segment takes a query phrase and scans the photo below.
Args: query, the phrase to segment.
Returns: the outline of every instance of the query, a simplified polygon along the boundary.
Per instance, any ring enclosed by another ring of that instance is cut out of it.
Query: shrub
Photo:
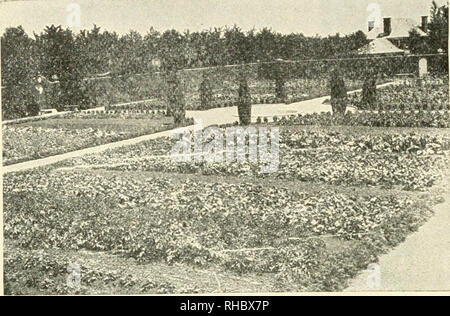
[[[239,122],[243,125],[249,125],[251,122],[251,98],[247,79],[246,75],[242,72],[239,79],[239,87],[238,96],[239,94],[238,108]]]
[[[211,106],[213,99],[213,95],[211,82],[209,78],[204,74],[203,77],[199,90],[201,106],[201,109],[207,109],[211,108]]]
[[[368,109],[374,109],[376,105],[377,97],[376,98],[377,93],[376,88],[376,78],[374,74],[368,73],[365,80],[363,85],[362,96],[362,101],[361,101],[363,106]]]
[[[173,116],[175,125],[181,125],[185,118],[185,101],[183,88],[176,71],[169,71],[166,75],[165,79],[166,85],[166,92],[165,96],[167,104],[167,116]]]
[[[338,114],[341,115],[345,114],[346,109],[346,105],[347,93],[342,73],[339,67],[335,67],[331,73],[330,80],[331,96],[331,100],[332,110],[334,115]]]
[[[277,76],[276,81],[275,79],[276,93],[277,101],[281,102],[285,102],[286,98],[285,84],[286,80],[282,77],[281,76]]]

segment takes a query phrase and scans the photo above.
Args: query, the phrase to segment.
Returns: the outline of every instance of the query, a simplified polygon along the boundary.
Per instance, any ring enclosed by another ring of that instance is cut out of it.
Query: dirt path
[[[434,207],[435,215],[415,233],[409,236],[406,241],[388,253],[380,257],[379,263],[380,273],[380,281],[379,286],[369,287],[367,280],[373,272],[366,271],[362,273],[352,281],[346,291],[347,292],[380,291],[450,291],[450,177],[447,176],[443,184],[445,191],[445,202]]]

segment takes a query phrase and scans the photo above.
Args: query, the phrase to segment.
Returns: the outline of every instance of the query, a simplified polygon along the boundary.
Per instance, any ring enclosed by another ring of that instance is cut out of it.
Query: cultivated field
[[[177,293],[299,291],[338,291],[346,287],[347,281],[376,260],[377,256],[402,242],[407,235],[417,230],[432,214],[432,206],[441,201],[438,184],[448,164],[448,152],[443,145],[450,134],[450,129],[406,128],[377,128],[334,126],[327,127],[307,126],[286,123],[281,129],[279,171],[270,175],[260,174],[258,164],[193,163],[174,164],[168,156],[174,141],[165,138],[66,161],[52,166],[24,172],[8,174],[4,177],[5,293]],[[76,291],[66,286],[67,268],[70,263],[81,265],[83,286]]]
[[[302,114],[260,119],[252,127],[278,128],[280,134],[278,164],[274,173],[261,173],[261,161],[208,162],[204,160],[174,161],[171,152],[176,142],[170,136],[63,161],[56,164],[26,171],[9,173],[4,176],[5,292],[19,294],[182,293],[320,291],[341,291],[352,278],[415,231],[433,215],[433,206],[442,201],[441,179],[448,176],[450,140],[450,118],[448,108],[448,80],[434,78],[421,83],[411,81],[377,90],[377,107],[369,109],[361,102],[361,93],[353,94],[347,102],[358,110],[337,117],[329,113]],[[149,101],[138,105],[110,107],[90,113],[72,113],[61,117],[3,126],[3,164],[11,164],[174,128],[173,119],[165,116],[161,103]],[[309,98],[325,95],[329,88],[324,81],[305,80],[299,85],[287,82],[287,98]],[[250,83],[252,103],[269,103],[278,101],[267,82]],[[236,86],[231,86],[229,95],[215,92],[211,108],[235,105]],[[68,286],[67,277],[74,265],[81,267],[81,288],[74,289]],[[215,140],[208,136],[202,146]],[[227,126],[219,126],[224,137]]]
[[[166,117],[162,111],[131,113],[132,112],[112,111],[95,113],[75,113],[43,120],[3,126],[3,164],[8,165],[55,155],[86,148],[158,132],[175,128],[172,117]]]

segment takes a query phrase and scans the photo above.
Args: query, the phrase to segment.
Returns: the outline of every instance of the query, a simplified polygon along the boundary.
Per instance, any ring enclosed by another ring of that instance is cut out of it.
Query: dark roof
[[[401,38],[405,38],[409,37],[409,32],[413,29],[417,31],[420,36],[428,36],[418,25],[415,21],[409,18],[391,18],[391,30],[392,30],[390,34],[386,36],[384,33],[383,26],[374,28],[367,33],[367,39],[371,40],[382,37],[382,38],[395,39]]]

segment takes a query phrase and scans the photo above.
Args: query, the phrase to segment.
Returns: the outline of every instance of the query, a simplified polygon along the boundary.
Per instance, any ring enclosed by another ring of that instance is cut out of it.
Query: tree
[[[441,49],[448,53],[448,8],[448,4],[444,5],[440,7],[433,1],[431,12],[431,20],[428,26],[428,29],[430,46],[433,52],[437,52],[440,48]]]
[[[342,51],[339,54],[344,55],[352,53],[362,47],[370,43],[370,39],[369,41],[365,33],[361,31],[358,31],[354,33],[349,35],[348,35],[343,38],[344,44],[342,47]]]
[[[416,29],[412,29],[409,33],[408,41],[408,45],[409,49],[412,54],[423,54],[430,53],[430,49],[429,42],[428,38],[426,37],[421,36]]]
[[[29,115],[36,115],[39,111],[39,106],[37,102],[38,91],[36,89],[37,82],[36,79],[38,72],[38,55],[34,41],[26,34],[23,28],[20,25],[18,28],[7,28],[1,38],[1,61],[2,109],[2,113],[3,119],[14,119]]]
[[[74,35],[69,29],[63,30],[61,26],[51,26],[46,28],[41,35],[35,35],[40,52],[40,71],[45,77],[59,80],[59,88],[60,92],[54,101],[52,99],[53,106],[58,109],[62,109],[68,105],[79,105],[85,101],[83,92],[82,71],[80,55],[76,48]]]
[[[177,71],[186,67],[187,62],[186,60],[184,38],[182,34],[175,30],[170,30],[163,33],[160,38],[158,45],[158,54],[160,59],[162,63],[161,67],[164,72],[170,72]]]
[[[361,99],[362,104],[366,109],[370,109],[371,110],[375,109],[377,98],[376,75],[373,71],[368,71],[363,85],[362,96],[362,101]]]
[[[146,59],[146,66],[145,64],[146,71],[153,71],[157,70],[155,66],[151,64],[153,60],[158,59],[158,43],[160,39],[161,35],[161,34],[152,27],[143,38],[143,48]]]

